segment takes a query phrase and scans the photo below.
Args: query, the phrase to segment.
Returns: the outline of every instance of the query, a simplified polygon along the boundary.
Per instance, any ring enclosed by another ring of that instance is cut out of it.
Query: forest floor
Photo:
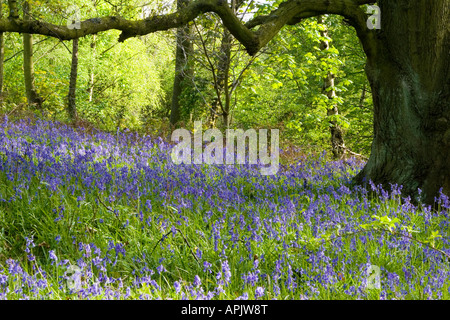
[[[372,184],[368,190],[351,184],[351,179],[364,164],[356,160],[326,161],[324,157],[307,157],[285,166],[276,175],[262,176],[257,165],[175,165],[170,158],[171,146],[162,140],[125,132],[107,133],[95,130],[87,131],[52,122],[38,121],[34,123],[23,121],[3,121],[0,125],[0,299],[304,299],[449,299],[450,252],[449,231],[450,200],[442,194],[435,209],[402,197],[399,185],[387,190]]]

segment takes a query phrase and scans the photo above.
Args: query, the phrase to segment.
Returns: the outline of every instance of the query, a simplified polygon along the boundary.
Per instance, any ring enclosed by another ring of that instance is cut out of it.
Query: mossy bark
[[[3,96],[3,92],[4,72],[4,33],[2,32],[0,32],[0,106],[2,106],[4,97]],[[2,18],[3,14],[2,10],[2,6],[0,4],[0,18]]]
[[[375,54],[368,57],[366,72],[372,88],[374,107],[374,136],[371,155],[367,165],[356,178],[356,182],[361,183],[371,180],[376,184],[381,184],[390,191],[389,183],[402,184],[405,194],[417,196],[419,187],[422,191],[422,199],[431,205],[442,187],[445,194],[450,195],[450,30],[449,26],[450,4],[449,0],[418,0],[413,3],[407,0],[390,1],[380,0],[379,5],[383,14],[381,28],[377,33],[377,44]]]
[[[34,83],[34,74],[33,51],[33,38],[31,34],[25,33],[23,35],[23,43],[24,51],[23,49],[24,67],[24,76],[26,95],[28,104],[36,107],[40,110],[42,106],[43,100],[39,95],[36,90]],[[23,4],[24,20],[29,22],[30,18],[30,6],[26,0]]]
[[[188,78],[193,73],[188,66],[188,59],[193,50],[191,40],[191,35],[190,26],[186,25],[177,29],[176,46],[176,51],[175,74],[173,88],[170,117],[170,124],[175,125],[181,120],[181,103],[180,98],[184,89],[183,86]],[[189,0],[177,0],[177,8],[179,10],[187,6]]]
[[[73,40],[72,53],[72,60],[71,67],[70,80],[68,98],[68,106],[67,111],[70,119],[73,123],[77,120],[76,97],[76,89],[78,69],[78,52],[79,42],[78,38]]]

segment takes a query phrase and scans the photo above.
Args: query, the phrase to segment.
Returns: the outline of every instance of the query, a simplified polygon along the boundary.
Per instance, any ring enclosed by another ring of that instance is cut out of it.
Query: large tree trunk
[[[449,0],[419,0],[412,2],[408,0],[400,0],[394,1],[380,0],[379,4],[382,11],[381,30],[377,32],[378,42],[374,54],[368,57],[366,72],[372,88],[374,107],[374,137],[371,156],[366,166],[356,178],[357,182],[361,183],[370,179],[376,184],[382,184],[387,188],[391,182],[402,185],[406,194],[416,195],[419,187],[422,191],[422,199],[431,205],[442,187],[445,195],[450,195],[450,35],[449,27],[450,5]]]
[[[77,118],[76,101],[76,85],[77,81],[78,59],[78,46],[79,40],[77,38],[73,40],[72,57],[71,71],[70,76],[70,80],[68,98],[68,109],[67,109],[69,117],[72,122],[76,122]]]
[[[34,83],[34,74],[33,51],[33,38],[31,34],[25,33],[23,35],[23,44],[24,48],[23,52],[24,62],[24,76],[25,86],[27,101],[29,105],[33,105],[40,109],[42,105],[43,100],[38,94],[35,88]],[[23,4],[24,20],[26,21],[30,20],[30,6],[26,0]]]
[[[175,75],[173,87],[172,101],[171,105],[170,122],[173,125],[180,121],[181,113],[181,107],[180,98],[183,91],[183,84],[190,71],[187,66],[188,58],[193,50],[191,41],[190,40],[191,34],[190,30],[190,26],[186,25],[177,29],[176,46],[176,58]],[[189,0],[177,0],[177,8],[180,9],[186,6],[189,2]]]

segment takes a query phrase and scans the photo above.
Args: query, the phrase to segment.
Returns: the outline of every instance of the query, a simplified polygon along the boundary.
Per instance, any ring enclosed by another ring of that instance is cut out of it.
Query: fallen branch
[[[112,209],[110,208],[100,200],[100,199],[98,196],[96,197],[99,202],[109,211],[115,214],[117,213]]]
[[[193,251],[188,241],[182,232],[177,228],[173,228],[175,229],[171,230],[167,233],[160,239],[157,242],[153,248],[150,255],[152,255],[154,251],[160,242],[161,242],[170,235],[173,231],[174,230],[180,233],[184,241],[187,245],[189,248],[191,253],[197,262],[200,263],[197,257]]]
[[[361,158],[365,160],[369,160],[369,158],[363,155],[359,154],[355,152],[354,152],[347,147],[339,145],[339,147],[345,150],[345,152],[347,152],[354,156],[360,157]],[[344,152],[343,157],[345,154]]]

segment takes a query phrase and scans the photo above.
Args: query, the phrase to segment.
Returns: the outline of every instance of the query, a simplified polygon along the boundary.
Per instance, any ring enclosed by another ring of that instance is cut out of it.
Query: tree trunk
[[[343,130],[338,124],[336,120],[330,120],[331,146],[332,148],[333,158],[337,160],[341,159],[344,157],[346,149],[345,150],[344,134]],[[332,100],[336,97],[336,93],[334,89],[334,85],[335,75],[329,71],[324,79],[323,94],[327,95],[328,99]],[[339,112],[337,105],[332,105],[327,111],[327,116],[330,117],[337,116]],[[320,50],[327,51],[330,47],[329,42],[325,40],[321,40]],[[319,32],[322,38],[328,36],[328,31],[329,30],[325,29]],[[324,24],[324,20],[323,16],[318,16],[318,24]]]
[[[218,115],[222,114],[223,126],[228,128],[231,122],[231,99],[234,89],[233,85],[234,81],[230,80],[231,53],[233,37],[228,29],[224,28],[222,35],[220,50],[218,54],[219,58],[217,69],[217,77],[214,77],[214,84],[216,92],[216,96],[213,100],[211,114],[211,123],[215,123]],[[233,13],[236,13],[239,8],[244,2],[240,0],[239,1],[231,0],[230,3],[230,7]],[[205,54],[208,54],[205,48]],[[234,80],[238,82],[239,78]],[[215,66],[211,66],[213,70]]]
[[[227,129],[229,126],[229,118],[231,106],[231,94],[229,86],[229,77],[231,58],[231,54],[232,36],[228,30],[224,29],[221,45],[220,56],[218,67],[218,83],[219,89],[223,94],[226,101],[222,102],[223,107],[222,114],[223,120],[223,124]]]
[[[93,60],[91,68],[89,70],[89,86],[88,90],[89,94],[89,102],[92,102],[93,100],[93,96],[95,80],[95,66],[94,66],[96,59],[96,45],[97,35],[94,34],[93,37],[91,44],[91,48],[93,49]]]
[[[368,57],[366,72],[373,92],[374,112],[374,137],[370,159],[363,170],[356,178],[356,182],[366,182],[370,179],[376,184],[381,184],[390,191],[389,183],[403,184],[403,191],[407,194],[417,196],[419,187],[422,191],[421,198],[427,203],[432,204],[441,187],[446,195],[450,195],[450,33],[449,25],[450,5],[448,0],[433,1],[419,0],[412,2],[408,0],[400,0],[394,1],[380,0],[379,4],[382,13],[381,30],[376,32],[378,40],[374,54]]]
[[[4,72],[4,33],[2,32],[0,32],[0,106],[2,106],[4,97],[3,96],[3,92]],[[0,4],[0,17],[1,19],[3,14],[2,10],[2,6]]]
[[[181,115],[181,109],[180,98],[183,91],[183,83],[188,73],[192,72],[187,68],[188,58],[193,50],[191,41],[190,40],[191,34],[189,25],[177,29],[176,46],[176,56],[175,75],[173,87],[172,101],[171,105],[170,122],[173,125],[180,121]],[[178,10],[186,6],[189,2],[189,0],[177,0],[177,6]]]
[[[72,122],[76,122],[77,117],[76,102],[76,86],[77,80],[78,58],[78,46],[79,40],[77,38],[73,40],[72,57],[71,71],[70,76],[70,80],[68,98],[68,107],[67,109],[69,117]]]
[[[24,49],[23,53],[24,61],[24,74],[25,86],[27,101],[29,105],[34,105],[41,110],[43,100],[38,94],[35,88],[34,83],[34,74],[33,51],[33,38],[31,34],[25,33],[23,35],[23,43]],[[26,0],[23,4],[24,20],[26,21],[30,21],[30,6]]]

